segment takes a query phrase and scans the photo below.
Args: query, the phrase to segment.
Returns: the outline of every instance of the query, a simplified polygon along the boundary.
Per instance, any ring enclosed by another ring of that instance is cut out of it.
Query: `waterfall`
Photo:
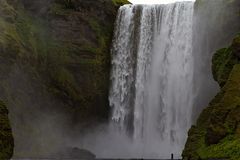
[[[132,139],[131,143],[135,143],[141,146],[142,158],[169,158],[170,154],[180,155],[185,143],[187,136],[187,132],[192,123],[191,118],[194,98],[193,85],[194,60],[192,50],[192,34],[193,8],[193,2],[179,2],[177,3],[162,5],[125,5],[120,8],[116,22],[115,32],[112,50],[112,60],[111,83],[109,98],[110,105],[112,108],[112,124],[118,128],[119,132],[127,135]]]

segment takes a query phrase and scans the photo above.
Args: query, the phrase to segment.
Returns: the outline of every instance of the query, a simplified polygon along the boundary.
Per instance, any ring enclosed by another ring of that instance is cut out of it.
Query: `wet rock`
[[[69,159],[73,159],[88,160],[94,160],[96,156],[92,153],[89,151],[84,149],[80,149],[76,147],[73,148],[69,147],[71,148],[67,148],[59,153],[58,154],[56,157],[58,158]]]

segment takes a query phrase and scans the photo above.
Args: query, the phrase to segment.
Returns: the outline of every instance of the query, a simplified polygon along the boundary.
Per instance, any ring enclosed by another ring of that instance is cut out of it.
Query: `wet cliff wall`
[[[110,49],[115,19],[119,5],[129,2],[125,0],[59,0],[0,0],[0,87],[1,91],[0,96],[2,100],[6,103],[9,110],[9,115],[15,141],[15,153],[16,157],[27,157],[43,155],[57,146],[64,146],[64,142],[60,142],[59,138],[68,135],[81,133],[84,127],[93,124],[106,121],[109,113],[108,98]]]

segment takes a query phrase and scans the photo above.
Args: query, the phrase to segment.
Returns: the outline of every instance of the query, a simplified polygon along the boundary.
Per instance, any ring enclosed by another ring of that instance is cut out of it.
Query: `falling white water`
[[[125,5],[120,8],[116,23],[115,34],[112,51],[112,60],[111,85],[109,98],[112,109],[112,121],[122,134],[126,134],[132,139],[131,143],[136,144],[141,146],[139,150],[144,158],[169,158],[170,154],[180,155],[185,143],[187,136],[187,132],[191,125],[191,117],[194,97],[193,88],[193,74],[194,70],[192,50],[192,30],[193,8],[193,2],[178,2],[178,3],[163,5]]]

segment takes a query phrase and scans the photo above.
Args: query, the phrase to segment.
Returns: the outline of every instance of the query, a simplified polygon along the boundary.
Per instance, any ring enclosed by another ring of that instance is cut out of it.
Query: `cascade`
[[[112,58],[111,85],[109,95],[110,106],[112,107],[112,122],[116,126],[121,134],[125,134],[132,138],[131,143],[136,143],[142,146],[141,151],[143,158],[168,158],[171,153],[179,156],[184,146],[187,136],[187,132],[192,123],[192,109],[194,101],[193,79],[194,65],[193,63],[194,59],[192,49],[192,40],[193,2],[177,2],[177,3],[157,5],[125,5],[120,8],[116,22],[115,33],[112,50]]]

